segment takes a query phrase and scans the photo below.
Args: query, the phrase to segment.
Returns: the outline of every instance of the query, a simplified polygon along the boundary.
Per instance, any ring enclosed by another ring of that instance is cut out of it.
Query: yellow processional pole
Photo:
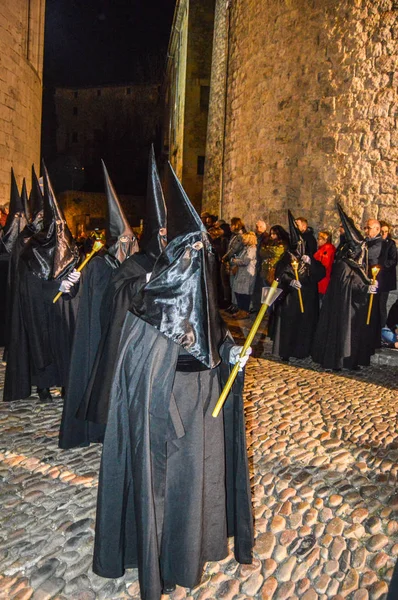
[[[373,298],[374,294],[370,294],[367,318],[366,324],[369,325],[370,323],[371,314],[372,310],[373,302]],[[372,285],[375,285],[377,280],[377,276],[381,269],[377,266],[373,266],[371,270],[372,274]]]
[[[92,251],[89,253],[81,264],[76,270],[79,272],[81,272],[85,266],[94,255],[95,254],[103,247],[103,243],[98,240],[94,243]],[[62,296],[63,292],[59,291],[57,294],[54,298],[53,301],[54,305],[58,300]]]
[[[296,281],[299,281],[298,270],[299,262],[295,259],[293,259],[291,263],[295,274],[295,277]],[[302,296],[301,288],[297,288],[299,299],[301,313],[304,313],[304,308]]]
[[[262,305],[245,342],[240,353],[239,358],[243,358],[250,347],[265,314],[271,304],[279,282],[275,279],[270,287],[265,301]],[[212,417],[217,417],[221,410],[239,371],[240,366],[238,358],[238,362],[234,366],[230,374],[223,390],[212,413]]]

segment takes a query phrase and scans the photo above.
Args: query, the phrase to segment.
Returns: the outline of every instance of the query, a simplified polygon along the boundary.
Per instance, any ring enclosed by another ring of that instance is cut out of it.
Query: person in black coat
[[[296,219],[296,224],[303,240],[305,244],[304,254],[312,258],[318,248],[316,239],[314,235],[312,227],[308,227],[308,221],[304,217],[300,217]]]
[[[370,364],[370,356],[375,352],[373,323],[377,320],[373,309],[370,326],[366,324],[369,300],[369,293],[376,294],[377,286],[372,286],[366,270],[366,244],[362,235],[342,208],[338,205],[341,221],[345,231],[345,243],[336,253],[336,259],[332,270],[330,282],[323,301],[312,350],[312,357],[314,361],[329,369],[339,370],[343,368],[358,370],[360,364],[365,366]]]
[[[382,241],[382,244],[380,258],[380,264],[381,270],[378,277],[380,302],[380,319],[382,328],[386,324],[387,314],[387,305],[389,292],[396,289],[397,285],[396,270],[398,256],[396,244],[390,233],[390,225],[385,221],[380,221]]]
[[[19,257],[17,281],[14,287],[17,297],[13,305],[13,329],[9,342],[3,400],[8,401],[30,397],[32,386],[36,386],[41,401],[51,401],[50,387],[65,387],[68,378],[70,354],[77,308],[77,300],[68,293],[73,284],[80,276],[74,269],[79,260],[79,253],[62,211],[56,199],[46,168],[43,163],[44,195],[43,228],[28,239]],[[62,298],[54,304],[53,300],[59,290],[63,292]]]
[[[104,426],[88,421],[82,421],[75,416],[86,391],[105,324],[109,318],[109,306],[102,309],[107,288],[114,272],[132,255],[138,250],[138,243],[124,213],[104,163],[102,162],[107,200],[107,244],[92,258],[83,271],[78,293],[79,305],[73,342],[68,380],[59,435],[59,446],[64,449],[80,446],[87,446],[91,442],[103,441]]]
[[[290,247],[282,256],[275,267],[275,277],[279,282],[278,286],[284,291],[275,303],[275,308],[270,325],[270,336],[273,341],[273,353],[279,355],[285,362],[289,357],[306,358],[310,354],[313,337],[317,323],[319,311],[319,305],[318,282],[325,277],[325,268],[320,262],[303,253],[305,244],[291,212],[288,211],[290,234]],[[298,282],[292,264],[293,259],[298,262]],[[304,313],[300,311],[299,290],[300,288],[304,306]]]
[[[177,585],[192,588],[199,585],[205,561],[221,560],[228,555],[227,536],[234,536],[234,551],[237,562],[252,563],[253,528],[242,396],[243,372],[239,377],[221,413],[215,419],[211,414],[219,395],[222,381],[228,375],[233,343],[221,319],[216,305],[214,254],[205,228],[174,174],[174,209],[170,209],[170,196],[166,195],[168,214],[168,244],[156,262],[149,281],[134,298],[124,325],[113,382],[100,471],[93,566],[93,572],[104,577],[121,577],[126,568],[138,567],[141,600],[159,600],[163,590],[169,592]]]

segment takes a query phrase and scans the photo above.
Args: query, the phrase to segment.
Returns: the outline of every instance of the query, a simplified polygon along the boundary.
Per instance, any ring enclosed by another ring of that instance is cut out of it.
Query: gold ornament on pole
[[[88,254],[84,260],[76,270],[76,271],[81,272],[85,266],[94,255],[95,254],[102,248],[104,244],[100,241],[98,240],[94,242],[94,243],[92,251]],[[58,300],[62,296],[63,292],[59,291],[57,294],[54,298],[53,301],[54,305]]]
[[[374,294],[370,294],[368,309],[367,318],[366,324],[369,325],[370,323],[371,314],[372,310],[373,302],[373,298]],[[376,285],[377,280],[377,276],[380,271],[380,267],[376,266],[375,266],[371,268],[372,276],[372,285]]]
[[[295,274],[295,278],[299,283],[298,269],[299,263],[296,258],[292,258],[291,264]],[[304,313],[304,308],[302,296],[301,288],[297,288],[300,306],[301,313]]]
[[[240,367],[239,358],[245,357],[248,349],[249,349],[263,318],[267,310],[282,291],[277,289],[278,284],[278,280],[274,280],[270,287],[263,303],[252,326],[247,338],[243,346],[237,361],[232,370],[217,402],[212,414],[213,417],[217,417],[221,410],[239,371]]]

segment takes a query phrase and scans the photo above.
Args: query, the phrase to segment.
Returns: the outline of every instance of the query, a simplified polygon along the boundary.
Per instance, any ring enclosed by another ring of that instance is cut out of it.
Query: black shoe
[[[240,309],[236,306],[234,306],[229,312],[229,314],[234,315],[239,312]]]
[[[164,594],[168,595],[174,592],[176,588],[176,586],[175,584],[165,583],[163,585],[162,594]]]
[[[284,362],[289,362],[289,357],[281,357],[281,361]]]
[[[37,392],[39,397],[39,400],[42,402],[50,402],[52,401],[52,397],[49,388],[37,388]]]
[[[231,304],[225,309],[225,312],[231,313],[231,311],[232,311],[236,308],[235,305]]]

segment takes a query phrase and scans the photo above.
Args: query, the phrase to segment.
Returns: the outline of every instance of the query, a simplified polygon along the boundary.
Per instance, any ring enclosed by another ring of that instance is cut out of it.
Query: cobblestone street
[[[249,454],[251,469],[256,542],[253,565],[238,565],[231,554],[222,562],[208,564],[200,586],[191,591],[179,587],[171,596],[172,600],[187,598],[198,600],[211,599],[322,600],[346,598],[357,600],[385,598],[393,567],[398,555],[398,437],[397,433],[398,385],[397,372],[391,367],[374,366],[353,374],[318,371],[309,360],[282,364],[263,352],[262,358],[251,358],[248,363],[245,393]],[[137,570],[129,570],[121,580],[107,580],[94,575],[91,569],[97,478],[101,449],[97,446],[69,451],[58,450],[57,442],[62,400],[43,405],[34,396],[30,400],[0,404],[0,599],[46,600],[51,598],[81,600],[139,598]]]

